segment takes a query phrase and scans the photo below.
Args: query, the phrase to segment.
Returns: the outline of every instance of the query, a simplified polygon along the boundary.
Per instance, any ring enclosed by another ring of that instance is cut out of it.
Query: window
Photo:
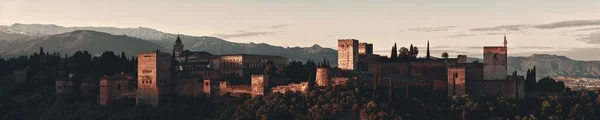
[[[122,85],[118,84],[117,90],[120,91],[121,86]]]

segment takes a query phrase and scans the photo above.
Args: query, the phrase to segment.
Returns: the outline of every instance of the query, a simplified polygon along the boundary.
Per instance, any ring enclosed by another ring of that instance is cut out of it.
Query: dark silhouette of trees
[[[416,59],[419,52],[418,47],[414,46],[412,50],[411,51],[411,57],[414,59]]]
[[[395,42],[393,47],[392,45],[392,47],[390,59],[395,60],[398,58],[398,53],[396,52],[398,52],[396,43]]]
[[[399,49],[399,57],[402,59],[406,59],[410,57],[410,50],[409,52],[408,48],[402,47]]]
[[[447,52],[443,52],[445,53],[442,53],[441,57],[442,55],[442,58],[447,59],[449,58],[449,56]]]

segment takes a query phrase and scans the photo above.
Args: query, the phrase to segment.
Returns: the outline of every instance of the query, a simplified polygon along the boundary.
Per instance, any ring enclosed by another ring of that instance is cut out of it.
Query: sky
[[[298,46],[307,47],[316,44],[326,47],[337,49],[337,39],[351,38],[374,44],[375,53],[388,55],[393,43],[407,47],[411,44],[418,46],[423,54],[428,40],[434,55],[447,51],[451,55],[464,54],[475,57],[481,57],[483,46],[502,46],[504,33],[507,36],[510,56],[528,56],[535,53],[564,55],[579,60],[600,60],[600,55],[596,54],[600,47],[600,0],[578,0],[574,1],[564,0],[125,0],[0,0],[0,25],[10,25],[15,23],[34,24],[52,24],[69,27],[78,26],[107,26],[125,28],[147,27],[170,33],[178,33],[197,36],[215,36],[229,41],[246,43],[251,42],[293,47]]]

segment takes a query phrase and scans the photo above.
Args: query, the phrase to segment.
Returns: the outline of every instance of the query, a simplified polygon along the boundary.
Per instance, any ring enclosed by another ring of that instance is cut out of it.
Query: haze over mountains
[[[72,54],[76,51],[85,50],[97,55],[108,50],[118,52],[124,51],[129,56],[133,56],[139,52],[159,49],[165,51],[171,51],[175,39],[177,35],[143,27],[133,28],[97,27],[65,27],[54,25],[30,24],[15,24],[8,26],[0,26],[0,56],[7,57],[11,57],[31,54],[38,51],[41,46],[47,51],[55,51],[64,54]],[[194,51],[207,51],[214,54],[227,54],[240,53],[253,54],[276,55],[286,57],[292,60],[311,60],[320,61],[326,58],[334,65],[337,63],[337,51],[330,48],[323,48],[316,44],[310,47],[283,47],[271,45],[263,43],[239,43],[227,41],[219,38],[207,36],[198,36],[180,35],[183,43],[186,49]],[[531,68],[535,65],[538,72],[538,76],[559,76],[600,78],[600,61],[579,61],[570,59],[564,56],[560,56],[543,54],[537,54],[527,57],[509,57],[509,72],[516,71],[523,75],[527,69]],[[421,51],[425,50],[423,47]]]

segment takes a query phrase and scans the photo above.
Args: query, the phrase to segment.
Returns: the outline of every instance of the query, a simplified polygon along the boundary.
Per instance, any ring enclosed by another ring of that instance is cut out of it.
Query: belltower
[[[176,39],[175,44],[173,47],[173,54],[176,58],[180,56],[183,51],[183,47],[184,47],[180,38],[179,35],[178,35]]]

